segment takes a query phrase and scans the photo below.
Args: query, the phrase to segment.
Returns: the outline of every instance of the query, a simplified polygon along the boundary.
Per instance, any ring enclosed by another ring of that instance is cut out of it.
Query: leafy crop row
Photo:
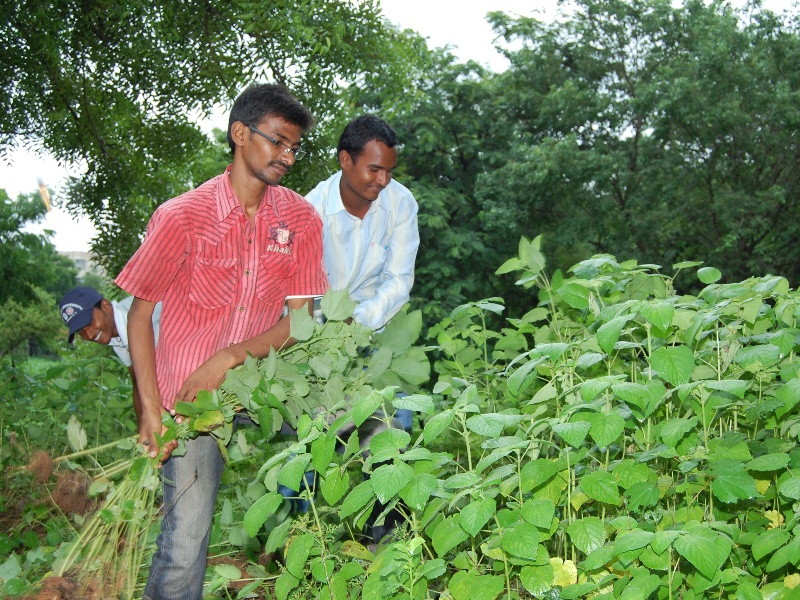
[[[669,277],[658,267],[598,255],[548,279],[538,240],[521,240],[519,250],[497,273],[515,273],[532,296],[531,310],[519,318],[503,318],[503,300],[494,298],[462,305],[428,332],[426,348],[416,345],[422,327],[419,312],[403,312],[370,341],[367,331],[345,321],[352,310],[345,295],[330,293],[322,305],[330,321],[320,326],[300,312],[292,315],[292,335],[300,341],[295,347],[231,371],[221,391],[203,396],[193,410],[204,431],[214,411],[214,431],[235,465],[249,455],[259,457],[254,469],[239,482],[235,498],[223,497],[212,537],[212,550],[236,546],[250,558],[247,565],[214,564],[208,570],[208,597],[345,598],[451,598],[455,600],[509,598],[789,598],[800,591],[800,522],[800,452],[798,448],[800,385],[796,355],[800,295],[782,278],[770,276],[722,285],[717,270],[680,262]],[[411,433],[389,428],[361,446],[357,434],[341,435],[345,424],[361,425],[378,410],[414,409],[420,421]],[[405,523],[374,549],[363,533],[367,522],[379,522],[397,510]],[[278,484],[298,489],[312,504],[307,515],[289,515]],[[675,293],[674,278],[696,276],[705,287],[692,297]],[[238,411],[246,411],[261,429],[236,430],[233,424]],[[278,571],[268,570],[256,560],[260,550],[281,556]],[[297,430],[296,438],[273,437],[286,422]],[[303,474],[314,471],[314,483]]]

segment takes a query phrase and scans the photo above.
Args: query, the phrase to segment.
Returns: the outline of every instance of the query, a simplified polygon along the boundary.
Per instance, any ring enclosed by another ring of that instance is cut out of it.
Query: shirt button
[[[231,341],[229,344],[229,347],[234,345],[233,341],[232,343]]]
[[[250,275],[251,271],[248,269],[249,270],[245,270],[245,275]]]
[[[239,309],[239,311],[244,311],[245,309],[245,307],[244,306],[240,306]]]
[[[250,244],[252,244],[252,239],[248,239],[247,243]]]

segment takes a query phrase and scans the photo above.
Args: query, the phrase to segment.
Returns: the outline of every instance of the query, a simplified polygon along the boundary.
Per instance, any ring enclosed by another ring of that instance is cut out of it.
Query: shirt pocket
[[[189,299],[204,308],[213,309],[230,305],[235,297],[237,276],[237,262],[235,258],[217,259],[199,258],[194,266],[189,293]]]
[[[296,273],[299,267],[293,256],[276,252],[272,252],[261,256],[256,287],[256,293],[261,301],[270,303],[278,301],[283,301],[287,293],[288,280]]]

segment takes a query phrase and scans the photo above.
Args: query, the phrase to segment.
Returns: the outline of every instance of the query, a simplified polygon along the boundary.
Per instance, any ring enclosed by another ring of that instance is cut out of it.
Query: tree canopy
[[[326,0],[255,2],[248,0],[172,0],[138,1],[14,0],[0,5],[0,33],[5,41],[0,50],[0,98],[6,110],[0,115],[0,156],[19,143],[45,150],[60,160],[86,165],[85,173],[67,189],[67,207],[74,213],[86,214],[100,230],[92,249],[110,273],[116,272],[136,248],[148,218],[158,204],[209,177],[208,164],[219,164],[218,151],[196,125],[197,118],[232,100],[251,81],[272,81],[286,84],[325,123],[343,112],[337,102],[340,87],[369,81],[371,76],[402,77],[402,63],[409,60],[406,38],[381,18],[376,0],[355,3]],[[331,145],[324,127],[311,135],[307,143],[313,160],[305,162],[305,174],[308,189],[330,169],[319,159]]]
[[[422,242],[416,288],[430,317],[441,317],[448,308],[473,298],[501,295],[513,306],[516,293],[510,280],[498,281],[493,272],[504,259],[515,254],[519,238],[544,233],[545,247],[557,266],[566,269],[586,254],[607,253],[667,267],[682,260],[701,260],[720,268],[731,281],[769,272],[800,279],[800,256],[791,226],[800,216],[800,174],[797,136],[800,123],[800,42],[796,19],[771,13],[756,3],[740,11],[723,2],[688,1],[678,6],[667,0],[581,0],[572,4],[573,11],[551,22],[491,12],[489,19],[500,38],[513,43],[504,51],[512,66],[499,75],[440,56],[417,80],[412,100],[396,105],[390,93],[374,89],[359,99],[367,109],[389,110],[404,143],[398,173],[419,193]]]

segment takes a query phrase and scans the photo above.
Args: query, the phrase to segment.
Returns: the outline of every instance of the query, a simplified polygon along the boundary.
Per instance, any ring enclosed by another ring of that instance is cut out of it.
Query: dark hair
[[[248,126],[257,125],[268,115],[279,117],[290,123],[298,125],[304,133],[311,128],[314,122],[314,118],[310,111],[297,100],[285,86],[278,84],[261,84],[248,86],[236,99],[230,113],[227,134],[228,143],[232,153],[236,150],[230,133],[232,124],[238,121]]]
[[[355,161],[368,142],[375,140],[380,142],[391,148],[395,147],[398,143],[397,135],[391,126],[385,121],[374,115],[368,114],[352,119],[346,126],[340,137],[337,147],[337,154],[343,150],[347,151],[350,156]]]

